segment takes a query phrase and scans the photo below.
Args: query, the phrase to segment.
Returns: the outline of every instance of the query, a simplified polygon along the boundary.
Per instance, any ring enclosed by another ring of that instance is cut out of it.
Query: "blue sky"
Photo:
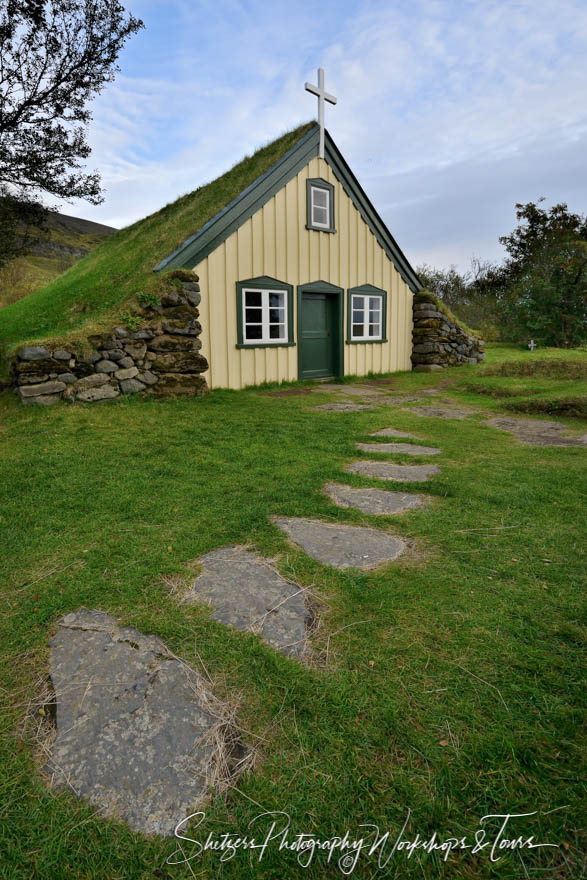
[[[89,139],[94,151],[87,165],[100,171],[107,194],[99,208],[78,201],[60,210],[121,228],[217,176],[259,146],[316,114],[316,100],[303,90],[306,79],[315,80],[318,65],[326,69],[326,89],[339,97],[336,107],[327,106],[326,126],[412,264],[467,267],[473,254],[482,259],[500,260],[504,252],[496,240],[515,226],[514,204],[545,196],[548,205],[565,200],[574,211],[587,212],[587,4],[582,0],[443,0],[413,0],[409,2],[297,2],[240,0],[128,0],[127,6],[147,27],[130,41],[120,57],[121,72],[95,101]]]

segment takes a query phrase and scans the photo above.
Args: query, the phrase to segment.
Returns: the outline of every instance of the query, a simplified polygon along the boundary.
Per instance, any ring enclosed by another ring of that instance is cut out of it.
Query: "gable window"
[[[311,200],[311,222],[313,226],[328,228],[330,225],[329,221],[330,213],[330,194],[328,190],[313,185],[310,190]]]
[[[331,233],[335,232],[334,223],[334,186],[321,178],[307,180],[307,228]]]
[[[347,342],[386,342],[385,336],[386,326],[386,308],[387,292],[370,285],[363,285],[348,290],[348,303]]]
[[[270,278],[263,277],[237,283],[237,334],[238,340],[237,347],[251,347],[293,344],[292,334],[293,328],[292,311],[293,307],[291,286]]]

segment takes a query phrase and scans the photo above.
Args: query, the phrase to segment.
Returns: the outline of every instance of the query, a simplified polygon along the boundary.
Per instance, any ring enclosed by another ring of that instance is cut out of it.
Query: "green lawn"
[[[146,632],[159,634],[175,653],[212,676],[217,696],[238,701],[243,740],[257,750],[257,768],[206,807],[205,833],[246,833],[248,823],[264,810],[288,812],[293,833],[359,836],[361,823],[375,823],[395,840],[411,810],[404,837],[473,837],[485,814],[536,813],[513,823],[510,832],[560,847],[507,854],[492,864],[487,850],[451,855],[395,852],[384,871],[377,871],[377,856],[360,855],[353,878],[576,878],[580,877],[582,678],[579,662],[585,534],[580,505],[585,476],[586,449],[523,447],[510,435],[483,425],[483,413],[461,422],[426,419],[397,408],[343,414],[309,411],[309,405],[332,399],[328,394],[275,398],[253,389],[242,392],[217,391],[205,399],[178,401],[139,400],[88,407],[22,408],[10,393],[0,396],[0,645],[0,877],[15,880],[135,880],[151,878],[317,878],[343,876],[319,851],[307,869],[297,865],[295,854],[268,847],[260,864],[243,851],[221,865],[215,853],[184,866],[166,866],[174,842],[132,834],[123,824],[101,820],[90,807],[66,792],[55,796],[41,782],[32,735],[42,717],[24,718],[47,681],[47,641],[57,618],[81,606],[99,608]],[[370,432],[389,425],[416,433],[425,443],[441,447],[442,474],[423,486],[394,484],[389,488],[428,492],[435,498],[429,508],[375,521],[378,526],[414,542],[413,551],[395,564],[368,574],[328,569],[291,547],[269,520],[271,515],[317,516],[332,521],[372,525],[371,517],[333,506],[320,490],[330,479],[362,487],[371,483],[341,470]],[[189,574],[188,563],[211,549],[245,541],[276,562],[283,574],[312,589],[324,604],[321,626],[313,639],[315,662],[307,667],[281,656],[256,638],[215,624],[205,606],[178,606],[162,578]],[[485,410],[504,411],[501,400],[458,388],[477,377],[479,368],[467,367],[434,374],[397,374],[395,388],[414,390],[456,379],[445,394]],[[489,362],[532,356],[503,346],[490,349]],[[567,424],[585,432],[586,424],[576,419]]]
[[[464,371],[458,385],[460,390],[494,399],[506,409],[519,413],[587,418],[587,357],[585,351],[545,348],[530,354],[527,349],[505,344],[494,344],[489,348],[488,363],[483,368]]]

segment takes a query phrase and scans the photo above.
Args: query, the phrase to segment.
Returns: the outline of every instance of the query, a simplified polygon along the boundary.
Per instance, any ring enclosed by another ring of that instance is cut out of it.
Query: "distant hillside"
[[[39,289],[60,275],[100,244],[115,231],[112,227],[58,213],[49,215],[46,231],[40,232],[29,253],[13,260],[0,270],[0,308],[7,306]]]
[[[284,135],[245,159],[219,178],[180,198],[153,214],[113,234],[89,255],[75,264],[65,273],[28,297],[0,310],[0,347],[10,348],[24,342],[44,341],[71,337],[72,331],[82,336],[88,331],[96,332],[116,315],[118,321],[123,304],[133,302],[138,292],[159,294],[163,288],[162,277],[153,273],[153,267],[182,243],[263,174],[310,130],[314,123],[308,123]]]

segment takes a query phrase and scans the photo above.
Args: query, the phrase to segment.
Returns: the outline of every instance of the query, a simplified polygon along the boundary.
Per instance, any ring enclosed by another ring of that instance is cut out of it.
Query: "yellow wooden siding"
[[[361,375],[411,369],[412,292],[393,265],[326,162],[316,158],[211,254],[194,269],[200,277],[201,291],[202,353],[211,365],[205,376],[211,388],[227,387],[237,389],[266,382],[298,380],[298,347],[237,348],[236,282],[267,275],[294,286],[294,340],[297,344],[297,285],[325,280],[344,289],[344,373]],[[387,291],[387,343],[346,344],[347,288],[369,283]],[[335,189],[335,234],[306,229],[306,179],[320,177],[332,183]]]

